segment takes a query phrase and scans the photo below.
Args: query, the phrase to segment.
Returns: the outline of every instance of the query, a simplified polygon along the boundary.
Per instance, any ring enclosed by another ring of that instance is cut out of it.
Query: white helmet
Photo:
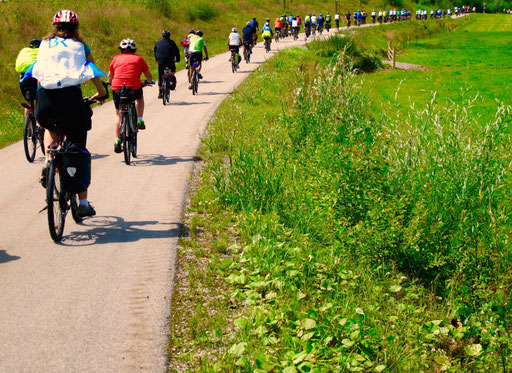
[[[236,33],[237,32],[237,28],[235,27],[233,27],[232,30],[233,33]]]
[[[269,23],[267,22],[266,21],[265,26],[269,26]]]
[[[119,48],[122,49],[129,49],[136,50],[136,46],[135,42],[131,39],[126,38],[128,39],[123,39],[120,43]]]

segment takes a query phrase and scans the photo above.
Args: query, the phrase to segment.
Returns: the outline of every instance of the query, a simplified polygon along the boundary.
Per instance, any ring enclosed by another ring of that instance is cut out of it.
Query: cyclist
[[[137,114],[137,127],[142,130],[146,127],[143,119],[144,107],[144,101],[141,78],[140,77],[143,73],[147,81],[152,81],[152,76],[144,59],[135,53],[137,48],[135,42],[130,39],[124,39],[119,43],[119,48],[121,53],[113,58],[110,64],[108,77],[111,85],[116,112],[114,123],[115,138],[114,151],[118,153],[122,152],[121,143],[119,106],[120,96],[120,89],[124,86],[131,88],[135,96],[135,106]]]
[[[367,14],[367,13],[364,9],[362,12],[362,23],[365,24],[366,24]]]
[[[231,58],[238,58],[238,60],[234,62],[238,65],[239,65],[241,60],[239,49],[242,44],[242,40],[241,36],[238,32],[236,27],[233,27],[231,32],[228,38],[228,47],[229,49],[232,53],[229,60],[231,63]]]
[[[340,20],[340,16],[338,12],[336,12],[335,16],[334,16],[336,28],[339,29]]]
[[[253,30],[254,44],[255,46],[257,42],[257,33],[259,30],[259,24],[255,17],[251,20],[251,24],[250,24]]]
[[[199,30],[190,38],[189,55],[190,60],[190,64],[196,62],[200,65],[197,68],[199,79],[202,79],[201,71],[203,58],[203,49],[205,53],[204,61],[208,60],[208,52],[206,46],[206,42],[203,37],[203,31]],[[192,67],[189,71],[189,82],[192,83],[192,75],[193,71]],[[190,84],[189,89],[193,89],[192,84]]]
[[[283,23],[281,19],[281,18],[278,17],[274,22],[274,27],[276,35],[277,38],[277,35],[281,36],[281,31],[283,27]]]
[[[195,36],[195,30],[191,29],[188,34],[185,38],[181,43],[181,44],[184,48],[184,54],[185,60],[187,63],[188,66],[188,53],[190,41],[190,39],[194,34]]]
[[[324,24],[325,22],[325,17],[324,19],[323,14],[320,14],[317,21],[318,21],[318,30],[320,34],[322,33]]]
[[[99,76],[105,76],[94,64],[94,60],[89,46],[85,44],[79,34],[79,20],[77,14],[68,10],[61,10],[53,16],[53,29],[41,42],[36,62],[26,72],[25,77],[35,77],[39,82],[39,88],[36,95],[37,100],[35,111],[36,118],[41,125],[46,128],[44,141],[48,148],[55,146],[58,138],[55,125],[57,123],[64,134],[68,143],[77,144],[81,149],[86,149],[87,131],[91,129],[91,117],[92,113],[88,105],[84,105],[80,84],[90,79],[97,91],[91,98],[103,102],[102,98],[107,94]],[[80,217],[92,216],[97,213],[87,200],[88,192],[86,188],[78,194],[80,202],[77,212]],[[46,161],[42,171],[41,180],[42,186],[46,187],[49,152],[46,152]]]
[[[347,10],[346,14],[345,15],[347,23],[347,27],[350,27],[351,17],[351,13]]]
[[[317,25],[317,18],[314,12],[311,17],[311,25],[314,33],[315,29],[316,31]]]
[[[265,23],[264,27],[262,29],[262,36],[268,46],[269,51],[272,40],[273,32],[268,23]]]
[[[254,41],[254,36],[253,29],[251,26],[250,22],[247,22],[246,25],[242,31],[242,35],[244,48],[244,57],[245,55],[247,50],[249,50],[249,53],[252,53],[252,48]]]
[[[382,10],[379,10],[378,15],[378,21],[381,25],[383,21],[383,14]]]
[[[373,9],[371,13],[372,23],[375,23],[376,21],[376,14],[377,16],[375,9]]]
[[[355,14],[354,16],[355,22],[356,25],[359,26],[361,22],[362,15],[360,10],[358,10]]]
[[[20,73],[20,89],[22,94],[26,101],[27,105],[31,105],[32,101],[35,97],[37,88],[37,80],[31,77],[24,78],[25,73],[29,68],[37,59],[38,49],[40,45],[41,41],[40,39],[34,39],[30,41],[29,46],[22,49],[19,53],[16,60],[15,67],[16,72]],[[25,108],[25,117],[28,113],[28,109]]]
[[[180,63],[180,55],[179,50],[175,42],[170,37],[170,33],[167,29],[162,32],[162,39],[156,42],[154,49],[155,59],[158,64],[158,81],[159,91],[158,98],[162,98],[162,77],[166,68],[171,71],[170,78],[170,86],[171,90],[174,90],[176,86],[176,79],[175,75],[176,69],[175,63]]]
[[[306,36],[307,39],[310,35],[311,31],[311,16],[308,14],[307,14],[304,19],[304,28]]]
[[[331,27],[331,20],[332,22],[331,16],[329,12],[327,12],[325,18],[325,23],[326,29],[329,33],[329,31]]]
[[[298,36],[300,28],[299,23],[297,17],[295,17],[292,21],[291,26],[292,24],[292,27],[293,35],[297,37],[298,39]]]

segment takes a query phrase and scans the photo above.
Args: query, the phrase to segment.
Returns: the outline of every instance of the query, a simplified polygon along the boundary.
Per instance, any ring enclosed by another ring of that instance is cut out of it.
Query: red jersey
[[[281,19],[277,18],[274,23],[274,28],[283,28],[283,21],[282,23]]]
[[[148,66],[142,57],[134,53],[127,53],[125,54],[119,54],[112,59],[109,69],[109,73],[113,77],[111,85],[111,90],[117,90],[124,86],[130,87],[134,90],[142,87],[142,83],[140,78],[141,74],[149,72]]]

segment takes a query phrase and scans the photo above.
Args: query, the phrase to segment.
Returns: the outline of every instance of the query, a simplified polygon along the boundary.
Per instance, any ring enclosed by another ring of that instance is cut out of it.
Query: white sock
[[[79,201],[79,205],[82,206],[88,206],[89,203],[88,202],[87,198],[83,199],[80,199]]]

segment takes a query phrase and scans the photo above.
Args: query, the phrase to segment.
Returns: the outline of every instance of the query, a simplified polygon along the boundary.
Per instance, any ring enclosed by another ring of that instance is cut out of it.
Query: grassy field
[[[120,1],[108,0],[83,1],[73,0],[54,0],[38,1],[21,0],[17,1],[0,2],[0,78],[3,83],[0,92],[2,99],[0,103],[0,148],[20,139],[22,135],[23,113],[19,104],[21,100],[18,84],[18,76],[14,70],[14,63],[19,50],[27,45],[32,38],[45,36],[50,30],[52,15],[61,8],[76,10],[80,18],[82,35],[91,48],[99,67],[106,71],[111,60],[118,52],[117,47],[121,39],[129,37],[135,40],[138,46],[138,53],[145,58],[153,72],[157,73],[153,57],[154,43],[160,38],[162,29],[170,29],[172,38],[178,43],[183,39],[190,28],[203,29],[210,53],[215,54],[225,51],[226,40],[232,26],[242,28],[248,20],[255,16],[262,23],[266,17],[274,18],[283,11],[281,1],[235,0],[224,0],[213,3],[203,0],[184,1],[180,0],[124,0]],[[335,3],[331,1],[315,0],[297,0],[292,3],[288,2],[287,12],[299,13],[303,15],[307,12],[335,12]],[[354,9],[360,4],[355,0],[346,0],[338,2],[340,9]],[[365,4],[369,6],[382,7],[386,3],[382,0],[373,0]],[[86,86],[86,94],[90,93],[92,87]],[[182,62],[177,68],[183,68]]]
[[[419,64],[428,68],[429,72],[390,70],[381,72],[363,77],[365,84],[378,112],[384,108],[398,106],[405,110],[413,103],[424,103],[429,101],[436,91],[436,100],[443,106],[449,101],[460,103],[479,94],[477,113],[487,119],[495,115],[496,99],[506,103],[512,102],[512,91],[509,86],[512,76],[512,51],[509,47],[512,43],[512,17],[505,15],[473,15],[471,22],[462,25],[453,32],[445,32],[431,38],[416,40],[399,55],[397,61]],[[401,87],[397,94],[397,86]]]
[[[345,41],[318,43],[309,49],[283,51],[251,75],[218,110],[200,153],[206,163],[198,172],[179,250],[179,274],[173,299],[172,332],[169,348],[172,371],[392,372],[506,372],[511,370],[512,283],[510,232],[511,204],[508,176],[512,160],[510,130],[512,107],[495,103],[493,116],[478,115],[482,105],[468,97],[461,103],[424,100],[417,94],[414,108],[391,104],[392,110],[374,110],[388,93],[396,91],[401,80],[390,81],[379,97],[375,89],[369,98],[367,80],[391,73],[355,74],[343,70],[340,48],[350,44],[346,66],[365,55],[361,35]],[[432,41],[445,38],[439,33]]]

